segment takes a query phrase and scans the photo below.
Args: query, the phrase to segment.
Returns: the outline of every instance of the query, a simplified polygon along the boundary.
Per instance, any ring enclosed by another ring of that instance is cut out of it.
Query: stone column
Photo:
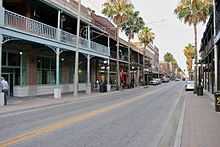
[[[140,86],[140,80],[139,82],[140,76],[140,59],[139,50],[138,52],[138,62],[137,75],[137,85]]]
[[[110,92],[111,91],[110,78],[110,59],[108,57],[108,61],[106,62],[108,62],[107,73],[107,91]]]
[[[4,13],[5,11],[3,7],[3,0],[0,0],[0,26],[3,25],[4,25]]]
[[[3,42],[3,36],[4,35],[0,34],[0,77],[2,74],[2,50],[3,46],[2,48]]]
[[[60,49],[58,48],[56,48],[56,86],[54,90],[54,98],[57,99],[61,98],[61,94],[60,79]]]
[[[107,72],[107,91],[110,92],[111,91],[110,78],[110,60],[108,57],[107,65],[108,63]],[[110,37],[108,34],[108,49],[110,52]]]
[[[91,88],[90,75],[90,55],[87,55],[87,87],[86,92],[87,94],[91,94]]]
[[[0,78],[2,74],[2,50],[3,40],[3,36],[4,35],[0,34]],[[4,96],[4,95],[1,91],[0,94],[0,106],[4,106],[5,105]]]

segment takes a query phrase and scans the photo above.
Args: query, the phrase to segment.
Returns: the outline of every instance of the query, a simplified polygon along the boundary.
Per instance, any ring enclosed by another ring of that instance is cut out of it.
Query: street
[[[139,88],[112,93],[111,95],[94,97],[86,101],[57,105],[53,107],[46,107],[33,110],[27,110],[22,112],[5,114],[0,115],[0,146],[3,147],[10,146],[15,147],[43,147],[41,146],[50,147],[127,147],[155,147],[158,143],[171,111],[183,93],[184,87],[184,82],[170,82],[158,86],[147,88]]]

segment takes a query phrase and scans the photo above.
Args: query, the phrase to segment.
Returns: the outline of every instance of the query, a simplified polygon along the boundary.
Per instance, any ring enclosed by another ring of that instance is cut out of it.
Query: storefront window
[[[8,65],[11,66],[20,66],[20,55],[15,53],[8,53]]]
[[[7,61],[6,56],[6,52],[3,52],[2,55],[2,65],[6,65],[6,59]]]
[[[37,60],[37,78],[38,84],[55,84],[55,80],[56,74],[55,76],[56,70],[54,64],[55,66],[55,59],[51,57],[38,57]]]

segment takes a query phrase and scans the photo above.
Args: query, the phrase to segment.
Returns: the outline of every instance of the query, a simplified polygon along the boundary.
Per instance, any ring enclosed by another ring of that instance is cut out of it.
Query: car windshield
[[[187,81],[187,84],[194,84],[194,81]]]

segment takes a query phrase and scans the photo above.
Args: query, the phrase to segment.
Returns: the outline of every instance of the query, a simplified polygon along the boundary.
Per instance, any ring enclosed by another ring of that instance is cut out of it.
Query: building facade
[[[215,69],[216,71],[215,62],[216,58],[215,57],[215,45],[214,24],[213,13],[210,17],[206,26],[206,28],[201,41],[200,55],[201,59],[199,69],[198,68],[199,74],[198,79],[200,84],[203,85],[204,88],[211,93],[214,93],[215,89]]]
[[[120,39],[120,49],[117,56],[115,31],[114,26],[106,19],[100,16],[94,15],[90,9],[81,6],[79,36],[79,40],[77,34],[77,10],[78,4],[73,0],[65,1],[67,0],[16,0],[12,1],[4,0],[0,0],[0,55],[1,59],[0,68],[0,74],[9,82],[10,88],[10,95],[18,97],[33,96],[40,95],[55,94],[55,97],[60,97],[61,93],[75,92],[76,96],[79,91],[85,91],[89,93],[98,89],[97,84],[107,82],[108,91],[114,88],[119,79],[121,86],[125,88],[128,84],[129,67],[132,63],[136,66],[133,72],[139,81],[141,74],[136,69],[143,70],[143,54],[139,53],[135,47],[132,47],[130,57],[128,55],[128,45],[126,41]],[[120,68],[119,75],[116,66],[119,61]],[[77,40],[80,46],[77,47]],[[127,59],[130,58],[131,62]]]

